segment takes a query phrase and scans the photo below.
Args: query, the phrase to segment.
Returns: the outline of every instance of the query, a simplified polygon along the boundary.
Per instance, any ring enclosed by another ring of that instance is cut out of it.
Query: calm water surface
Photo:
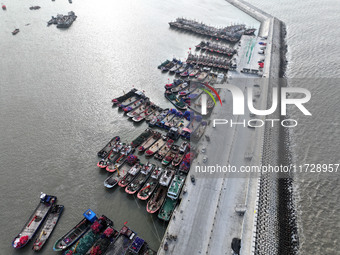
[[[11,242],[37,205],[41,191],[58,196],[59,202],[65,206],[65,211],[57,227],[42,253],[51,255],[53,242],[77,223],[86,209],[90,208],[99,214],[104,214],[113,220],[118,229],[125,222],[150,243],[152,248],[157,249],[166,227],[164,223],[146,212],[146,204],[126,194],[122,189],[108,190],[102,184],[108,173],[95,167],[98,160],[96,153],[115,135],[120,135],[123,141],[130,141],[146,128],[145,124],[135,125],[110,105],[111,99],[134,87],[144,89],[153,102],[163,107],[170,107],[163,97],[164,85],[170,76],[161,74],[157,68],[161,61],[174,56],[184,58],[189,48],[199,43],[202,38],[169,29],[168,22],[182,16],[198,19],[206,23],[222,26],[243,22],[250,26],[258,26],[257,22],[224,1],[156,1],[119,0],[94,2],[88,0],[76,1],[71,6],[67,0],[45,1],[26,1],[13,0],[4,2],[7,6],[7,12],[0,11],[0,115],[1,209],[1,220],[0,246],[1,254],[33,254],[29,247],[15,252],[11,246]],[[46,22],[58,13],[66,14],[71,9],[79,17],[68,30],[60,30],[53,26],[47,27]],[[28,9],[31,5],[41,5],[41,9],[33,12]],[[16,28],[20,28],[20,33],[13,37],[11,33]]]

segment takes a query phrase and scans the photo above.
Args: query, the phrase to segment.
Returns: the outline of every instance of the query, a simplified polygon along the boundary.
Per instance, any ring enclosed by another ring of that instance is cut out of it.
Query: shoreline
[[[283,229],[289,229],[293,202],[293,194],[289,193],[292,182],[290,180],[284,181],[278,181],[278,176],[269,176],[265,175],[255,178],[249,177],[243,182],[224,174],[223,178],[213,179],[206,179],[200,178],[195,187],[191,183],[188,177],[184,187],[187,191],[186,195],[181,194],[182,199],[181,203],[175,210],[167,228],[157,254],[184,254],[189,251],[204,254],[217,253],[224,249],[230,249],[231,238],[237,235],[241,240],[241,254],[279,254],[282,247],[289,242],[290,233],[282,232]],[[262,102],[262,107],[271,106],[271,91],[274,84],[278,87],[285,86],[277,79],[284,76],[287,61],[285,57],[287,47],[285,43],[286,32],[284,23],[270,15],[241,0],[226,0],[231,4],[261,22],[258,36],[267,37],[267,45],[263,75],[266,81]],[[286,132],[279,127],[270,130],[268,125],[255,134],[251,146],[255,157],[251,164],[276,164],[287,162],[288,152],[284,157],[280,157],[280,139],[282,135],[286,138]],[[238,219],[233,210],[235,203],[239,201],[241,196],[245,196],[245,203],[247,210],[242,220]],[[235,147],[232,141],[244,131],[230,129],[230,135],[233,139],[225,144],[232,144],[227,148],[228,162],[236,158],[232,153]],[[229,223],[228,227],[235,230],[228,230],[221,226],[228,219],[235,222]],[[197,215],[190,215],[191,208],[205,215],[205,217]],[[192,170],[195,164],[200,164],[203,156],[199,155],[192,165]],[[285,211],[285,220],[280,220],[278,213],[280,209],[280,214]],[[209,191],[205,190],[209,195],[202,193],[202,187],[213,189]],[[278,111],[267,118],[280,117]],[[206,133],[213,137],[212,128],[208,128]],[[208,146],[207,142],[201,141],[200,148]],[[196,227],[204,219],[206,226]],[[230,189],[231,194],[227,195],[222,191]],[[229,211],[221,214],[219,207]],[[285,250],[297,250],[292,245]],[[169,251],[164,250],[165,242],[169,247]],[[174,242],[169,236],[177,236]],[[197,201],[204,201],[204,207]],[[269,198],[264,202],[263,197]],[[286,201],[284,205],[279,202]],[[214,114],[219,111],[215,109]],[[274,215],[270,213],[274,210]]]

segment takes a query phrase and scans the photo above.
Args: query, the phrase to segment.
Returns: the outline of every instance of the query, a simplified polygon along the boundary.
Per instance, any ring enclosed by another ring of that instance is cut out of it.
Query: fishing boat
[[[171,149],[169,151],[164,157],[162,161],[162,165],[166,166],[169,165],[176,156],[178,153],[179,155],[179,146],[177,145],[172,145]]]
[[[125,188],[125,192],[129,194],[135,194],[145,183],[149,177],[156,166],[155,165],[150,163],[147,163],[142,166],[142,168],[140,174]]]
[[[135,139],[131,142],[131,146],[134,148],[136,148],[146,140],[153,134],[151,130],[152,129],[147,128],[146,130]]]
[[[98,157],[103,158],[107,158],[105,157],[109,155],[108,154],[112,148],[112,147],[118,143],[119,143],[120,139],[120,137],[118,136],[113,137],[108,143],[107,143],[103,149],[102,149],[97,153]]]
[[[180,79],[174,79],[172,83],[168,83],[163,87],[167,90],[169,90],[175,88],[183,83],[184,83],[184,81]]]
[[[38,10],[42,7],[38,6],[32,6],[28,8],[31,10]]]
[[[193,160],[195,156],[195,154],[192,150],[186,154],[181,163],[179,169],[180,172],[187,174],[189,172],[191,163]]]
[[[175,172],[171,167],[167,167],[164,171],[164,172],[160,178],[159,182],[161,186],[163,186],[168,187],[175,173]]]
[[[169,221],[174,210],[177,204],[177,200],[174,200],[168,197],[167,196],[158,214],[158,218],[165,221]]]
[[[131,97],[136,94],[134,93],[137,92],[137,89],[134,88],[132,89],[127,93],[119,97],[112,99],[113,106],[114,106],[129,98],[130,97]]]
[[[139,192],[138,191],[137,197],[142,200],[146,200],[152,195],[156,188],[158,184],[158,181],[163,171],[161,167],[155,167],[151,175],[142,188]]]
[[[145,110],[148,105],[149,102],[145,102],[147,103],[141,105],[135,109],[127,113],[127,116],[133,118],[131,117],[137,116]]]
[[[54,251],[62,251],[67,249],[77,242],[84,234],[88,232],[91,226],[97,219],[97,217],[95,213],[90,209],[89,209],[82,215],[84,215],[84,219],[83,219],[73,228],[66,234],[62,237],[57,240],[54,245],[53,248]]]
[[[163,135],[162,137],[157,140],[159,141],[156,141],[147,151],[146,149],[145,155],[146,157],[150,157],[154,155],[157,152],[165,145],[167,140],[166,136]]]
[[[154,110],[154,109],[150,107],[148,108],[139,115],[132,118],[133,121],[135,122],[139,122],[143,121],[146,117],[150,115]]]
[[[177,110],[175,109],[170,109],[166,115],[162,120],[157,122],[156,125],[158,127],[162,128],[164,127],[164,123],[169,121],[177,114]]]
[[[183,63],[183,64],[180,68],[175,71],[176,74],[179,74],[185,72],[189,67],[189,66],[187,63]]]
[[[161,138],[161,134],[159,132],[153,131],[153,132],[152,136],[151,136],[138,147],[138,151],[140,152],[144,152],[144,151],[149,149],[153,144]]]
[[[180,146],[179,149],[179,153],[182,154],[186,153],[186,152],[190,147],[189,143],[185,141],[183,141]]]
[[[174,117],[170,120],[165,122],[163,126],[166,130],[170,130],[169,129],[176,126],[178,122],[180,122],[183,117],[183,113],[181,112],[177,112]]]
[[[156,158],[154,159],[162,160],[165,155],[169,152],[174,142],[174,140],[170,139],[169,139],[163,147],[156,153],[154,157]]]
[[[157,188],[151,197],[147,204],[147,206],[146,208],[148,213],[154,213],[158,211],[163,203],[166,197],[167,187],[159,185],[158,184]]]
[[[106,167],[106,171],[110,172],[111,173],[115,172],[118,169],[120,169],[120,172],[123,173],[127,172],[129,169],[139,161],[138,157],[136,155],[130,154],[132,155],[121,155],[114,163],[109,165]],[[133,153],[132,151],[131,153]]]
[[[109,176],[109,177],[104,180],[104,185],[105,187],[110,189],[116,186],[120,180],[125,176],[123,174],[123,176],[117,173],[113,173],[113,174]]]
[[[158,123],[164,119],[167,114],[168,114],[169,110],[168,108],[164,109],[156,116],[156,117],[151,120],[150,119],[149,126],[151,127],[155,126]]]
[[[143,239],[137,236],[134,240],[130,247],[129,246],[129,250],[126,254],[128,255],[129,254],[142,254],[140,253],[143,246],[145,242]]]
[[[149,122],[155,118],[157,118],[158,114],[159,116],[163,110],[163,109],[157,106],[153,105],[152,107],[155,108],[155,112],[154,110],[150,115],[145,117],[145,119],[148,123]]]
[[[175,200],[178,199],[179,196],[182,188],[183,187],[186,176],[187,175],[180,174],[176,174],[173,179],[169,187],[167,194],[168,197]]]
[[[150,99],[146,98],[142,98],[140,99],[139,99],[133,103],[128,106],[127,106],[123,108],[122,108],[125,113],[129,113],[129,112],[134,110],[138,108],[140,106],[146,104],[144,103]]]
[[[130,169],[128,172],[118,183],[119,186],[124,188],[132,182],[139,174],[142,167],[142,166],[143,165],[138,162],[131,168]]]
[[[120,151],[120,154],[118,158],[114,161],[107,164],[106,171],[111,172],[115,172],[117,168],[121,167],[125,162],[129,156],[131,154],[135,151],[134,150],[130,145],[124,145]]]
[[[120,231],[118,236],[116,240],[110,244],[105,253],[101,254],[104,255],[121,255],[126,254],[127,251],[137,236],[138,235],[127,226],[125,224]]]
[[[12,30],[12,35],[15,35],[21,31],[17,28],[13,31]]]
[[[164,66],[170,63],[170,60],[167,60],[165,61],[158,66],[158,69],[160,69]]]
[[[97,164],[98,167],[101,168],[107,168],[107,166],[114,164],[117,159],[119,158],[120,154],[121,153],[119,153],[125,144],[118,142],[119,143],[115,143],[112,148],[108,154],[109,155],[105,158],[102,158]]]
[[[111,226],[110,226],[106,228],[101,236],[86,253],[86,255],[100,255],[105,253],[105,252],[108,248],[110,244],[114,242],[117,238],[119,234],[120,233]]]
[[[140,91],[136,91],[132,96],[126,99],[120,103],[117,104],[119,108],[123,109],[124,108],[130,105],[131,105],[142,97],[144,97],[144,93]]]
[[[189,83],[188,82],[184,82],[179,85],[173,88],[170,88],[170,92],[174,93],[178,93],[178,92],[183,90],[187,88],[189,85]]]
[[[38,237],[34,242],[32,249],[35,251],[40,251],[46,242],[49,238],[52,232],[57,224],[60,217],[63,211],[64,207],[63,205],[52,205],[50,212],[49,212],[45,222],[38,236]]]
[[[170,75],[171,74],[175,73],[178,69],[182,67],[183,63],[184,62],[179,61],[170,69],[169,70]]]
[[[14,239],[12,242],[12,246],[17,249],[21,248],[27,245],[27,244],[34,236],[44,221],[53,205],[54,205],[57,199],[57,197],[41,193],[40,197],[40,201],[37,207],[21,231]]]
[[[81,255],[85,255],[87,252],[101,236],[108,226],[113,226],[113,222],[108,218],[103,215],[93,223],[90,228],[88,232],[81,237],[78,242],[74,244],[71,248],[67,249],[64,253],[66,255],[70,255],[74,254]]]
[[[178,61],[177,59],[173,58],[173,60],[168,63],[169,64],[164,65],[160,68],[162,72],[166,72],[170,70],[171,68],[175,66]]]

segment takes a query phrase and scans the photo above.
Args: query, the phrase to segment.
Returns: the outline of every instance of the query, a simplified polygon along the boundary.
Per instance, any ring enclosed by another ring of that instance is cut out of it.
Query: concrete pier
[[[275,211],[277,200],[276,194],[277,188],[275,180],[263,179],[260,174],[247,174],[237,177],[229,173],[224,173],[216,178],[195,173],[195,167],[203,165],[203,158],[207,158],[211,164],[217,163],[227,165],[261,165],[264,160],[263,156],[276,158],[277,151],[272,151],[271,143],[276,131],[271,133],[263,128],[253,129],[237,126],[222,130],[223,134],[221,137],[221,127],[214,128],[210,126],[206,132],[210,138],[210,142],[203,139],[200,144],[200,148],[207,148],[194,160],[189,176],[194,175],[196,179],[195,186],[188,177],[184,189],[186,193],[181,196],[182,200],[173,215],[159,249],[158,254],[233,254],[231,250],[231,242],[234,237],[241,238],[241,249],[240,254],[259,254],[263,255],[278,254],[278,230],[277,215]],[[262,78],[268,78],[257,82],[261,87],[261,93],[256,102],[258,109],[268,109],[267,106],[271,104],[270,94],[273,86],[277,86],[281,60],[280,52],[281,44],[281,22],[272,16],[241,0],[227,0],[227,1],[261,22],[259,36],[266,37],[267,48],[264,55],[258,54],[256,46],[250,56],[245,60],[242,53],[246,51],[247,43],[253,39],[257,46],[261,38],[243,36],[236,59],[238,69],[228,73],[228,82],[239,87],[243,92],[249,87],[253,88],[258,75],[241,73],[241,70],[248,65],[256,67],[257,61],[261,58],[266,58]],[[231,110],[233,101],[230,92],[221,85],[214,87],[221,88],[220,96],[224,99],[223,107],[215,107],[211,119],[227,116],[238,122],[238,117],[232,115]],[[243,216],[238,215],[234,208],[238,205],[244,206],[246,210]],[[262,202],[262,196],[266,196],[266,203]],[[259,216],[262,225],[258,228]],[[247,111],[245,119],[250,119]],[[166,243],[169,250],[164,249]],[[265,120],[265,117],[256,117],[261,119]],[[244,156],[251,155],[249,159]],[[210,149],[213,143],[214,149]],[[273,215],[268,215],[269,211]]]

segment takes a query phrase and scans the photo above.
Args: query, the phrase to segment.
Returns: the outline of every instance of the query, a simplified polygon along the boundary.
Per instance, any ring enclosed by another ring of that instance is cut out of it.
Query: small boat
[[[181,172],[187,174],[189,172],[191,163],[193,160],[195,156],[195,153],[192,151],[191,151],[187,153],[183,159],[180,165],[179,170]]]
[[[62,237],[57,240],[54,245],[53,248],[54,251],[62,251],[67,249],[77,242],[90,228],[91,226],[97,219],[96,215],[92,210],[88,209],[83,215],[84,215],[84,219],[83,219],[73,228],[66,234]]]
[[[120,150],[126,145],[119,142],[112,147],[112,148],[110,152],[109,152],[107,157],[100,160],[97,164],[98,167],[101,168],[107,168],[107,166],[114,164],[117,159],[118,159],[120,155]]]
[[[31,10],[37,10],[41,8],[40,6],[32,6],[28,8]]]
[[[139,174],[142,167],[142,166],[139,162],[135,164],[128,172],[118,183],[119,186],[124,188],[132,182]]]
[[[126,168],[130,169],[132,165],[133,165],[137,162],[139,162],[139,160],[137,156],[132,154],[134,151],[135,150],[130,150],[132,151],[128,154],[120,154],[119,158],[112,163],[107,165],[106,170],[107,171],[111,173],[115,172],[119,168],[122,172],[127,169]]]
[[[146,157],[150,157],[154,155],[157,152],[166,144],[166,140],[167,140],[166,136],[162,136],[162,137],[157,140],[159,141],[156,141],[147,151],[146,149],[145,155]]]
[[[150,107],[144,111],[138,116],[133,117],[132,120],[135,122],[140,122],[142,121],[154,111],[154,109],[153,109]]]
[[[120,176],[120,174],[118,177],[118,173],[114,173],[104,180],[104,185],[105,187],[110,189],[116,186],[118,183],[124,176]]]
[[[143,239],[137,236],[134,241],[129,248],[129,249],[128,253],[126,253],[127,255],[132,254],[142,254],[141,251],[142,248],[145,242]]]
[[[120,152],[119,156],[117,160],[117,155],[115,158],[116,160],[114,161],[107,164],[106,171],[111,172],[115,172],[117,168],[118,168],[123,165],[129,156],[131,154],[135,151],[134,150],[131,146],[127,145],[124,145],[120,151]]]
[[[173,93],[178,93],[178,92],[183,90],[187,88],[189,85],[189,83],[188,82],[184,82],[179,85],[173,88],[170,88],[170,91]]]
[[[93,223],[90,228],[89,231],[82,236],[77,243],[76,243],[71,247],[64,252],[65,255],[70,254],[85,255],[86,253],[94,244],[101,236],[106,228],[110,226],[111,227],[113,226],[113,222],[108,218],[103,215]]]
[[[180,122],[183,117],[183,116],[182,112],[177,112],[173,118],[169,121],[165,122],[163,126],[166,130],[168,130],[173,127],[174,127]]]
[[[179,196],[182,188],[184,184],[185,178],[186,180],[186,175],[180,174],[176,174],[173,179],[169,187],[167,194],[168,197],[175,200],[178,199]]]
[[[173,60],[168,63],[169,64],[164,65],[160,68],[162,72],[166,72],[170,70],[171,68],[175,66],[178,61],[178,60],[174,58]]]
[[[182,154],[184,154],[190,146],[188,142],[184,141],[185,142],[182,142],[179,148],[179,152]]]
[[[161,134],[159,132],[155,132],[155,130],[152,136],[151,136],[144,142],[138,147],[138,151],[140,152],[144,152],[144,151],[149,149],[153,144],[161,138]]]
[[[52,232],[57,224],[60,217],[63,211],[64,207],[63,205],[52,205],[51,209],[48,215],[40,233],[38,236],[39,236],[35,241],[32,248],[35,251],[40,251],[41,249],[49,238]]]
[[[199,68],[195,68],[189,75],[190,78],[194,78],[195,77],[200,73],[200,69]]]
[[[184,81],[180,79],[174,79],[172,83],[169,83],[164,86],[165,89],[168,90],[172,89],[182,84],[183,82],[184,84]]]
[[[158,184],[158,181],[163,171],[161,167],[159,167],[154,169],[151,175],[142,188],[139,192],[138,191],[137,197],[142,200],[146,200],[152,195],[156,188]]]
[[[165,61],[158,66],[158,69],[160,69],[164,66],[170,63],[170,60],[167,60]]]
[[[203,41],[201,41],[200,44],[196,45],[195,48],[197,49],[201,49],[207,44]]]
[[[184,63],[180,68],[175,71],[176,74],[178,74],[182,73],[188,69],[189,67],[190,66],[186,63]]]
[[[155,109],[156,107],[155,111],[148,116],[145,117],[145,119],[148,123],[149,122],[155,118],[157,118],[158,114],[159,116],[163,110],[163,109],[160,108],[156,106]]]
[[[95,255],[104,254],[107,249],[111,243],[113,243],[117,238],[119,234],[120,233],[111,226],[110,226],[106,228],[101,236],[86,253],[86,255]]]
[[[12,243],[12,246],[17,249],[21,248],[27,245],[27,244],[34,236],[44,221],[50,211],[50,210],[55,203],[57,199],[57,197],[41,193],[40,197],[40,201],[37,207],[22,230],[21,231],[14,239]]]
[[[176,116],[177,112],[177,110],[175,109],[170,109],[167,114],[163,119],[162,121],[157,122],[157,124],[156,125],[161,128],[164,128],[164,124],[168,122],[173,118]]]
[[[159,182],[161,186],[163,186],[168,187],[175,173],[175,170],[171,169],[173,168],[167,167],[160,178]]]
[[[154,157],[156,158],[154,159],[162,160],[166,154],[170,151],[171,148],[174,143],[175,142],[171,139],[169,139],[163,147],[156,153]]]
[[[21,31],[19,29],[15,29],[12,33],[12,35],[15,35]]]
[[[110,244],[106,251],[103,255],[119,255],[126,254],[127,251],[137,236],[138,235],[127,226],[125,224],[120,231],[118,236],[115,241]]]
[[[127,116],[132,118],[133,117],[138,116],[140,114],[146,109],[148,102],[145,102],[147,103],[141,105],[135,109],[127,113]]]
[[[154,118],[150,120],[149,125],[151,127],[155,126],[158,123],[164,119],[167,114],[168,114],[169,110],[167,107],[166,109],[164,109]]]
[[[151,173],[156,166],[154,164],[148,163],[143,165],[140,174],[125,188],[125,192],[129,194],[135,194],[145,183],[149,177]]]
[[[166,93],[168,92],[164,93],[164,96],[177,108],[181,110],[185,110],[187,109],[187,105],[181,100],[183,99],[181,99],[173,93],[172,92],[168,93]]]
[[[149,99],[147,98],[143,98],[139,99],[133,103],[128,106],[123,108],[123,110],[126,114],[127,113],[136,109],[140,106],[145,104],[145,101]]]
[[[178,61],[169,71],[170,75],[171,74],[175,73],[178,69],[182,67],[183,63],[180,61]]]
[[[120,139],[120,137],[118,136],[113,137],[108,143],[107,143],[103,149],[102,149],[97,153],[98,157],[103,158],[107,158],[105,157],[109,155],[108,154],[113,147],[114,146],[118,143],[119,143]]]
[[[135,139],[131,142],[131,146],[135,148],[136,148],[140,145],[146,140],[153,134],[151,130],[152,129],[147,128],[146,130]]]
[[[113,106],[114,106],[120,103],[130,97],[134,96],[135,94],[136,91],[137,93],[137,89],[133,88],[132,90],[125,94],[125,91],[124,94],[125,95],[112,99]],[[53,20],[53,17],[52,18]]]
[[[147,204],[147,206],[146,208],[148,213],[154,213],[158,211],[162,205],[166,197],[167,188],[168,187],[159,185],[151,197]]]
[[[177,155],[179,154],[179,146],[177,145],[172,145],[171,150],[169,150],[169,151],[164,157],[162,161],[162,165],[166,166],[170,164],[176,156]]]
[[[177,200],[174,200],[168,197],[167,197],[164,202],[161,208],[159,213],[158,214],[158,218],[165,221],[169,221],[174,210],[177,204]]]

